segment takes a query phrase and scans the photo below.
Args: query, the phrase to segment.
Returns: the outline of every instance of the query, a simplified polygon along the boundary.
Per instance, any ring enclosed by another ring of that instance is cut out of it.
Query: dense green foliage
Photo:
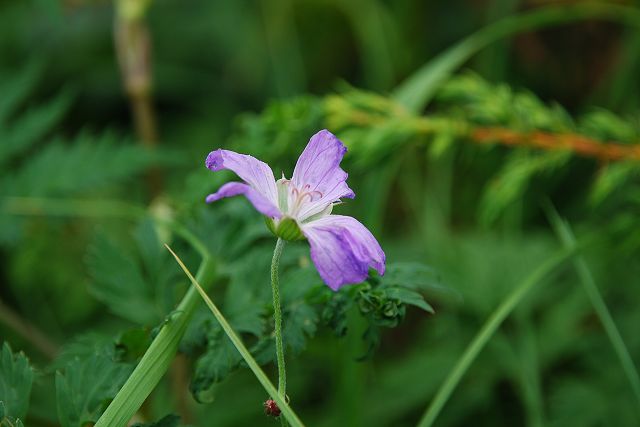
[[[203,165],[207,152],[220,146],[256,156],[288,176],[308,138],[322,127],[332,130],[350,149],[343,163],[357,196],[333,211],[358,218],[376,235],[387,255],[387,273],[334,292],[324,285],[310,260],[307,242],[287,243],[279,268],[290,405],[307,426],[599,426],[640,424],[640,288],[639,166],[640,162],[640,10],[623,2],[560,3],[537,7],[513,0],[490,2],[353,1],[192,2],[127,0],[101,2],[44,0],[0,3],[0,426],[107,425],[115,411],[135,426],[272,425],[261,404],[269,397],[218,320],[210,312],[163,244],[170,245],[199,280],[256,362],[276,384],[274,323],[269,271],[275,240],[258,213],[242,197],[205,205],[204,197],[234,176],[228,172],[210,173]],[[129,41],[129,59],[144,59],[128,69],[113,39]],[[137,45],[140,27],[147,30],[152,43]]]

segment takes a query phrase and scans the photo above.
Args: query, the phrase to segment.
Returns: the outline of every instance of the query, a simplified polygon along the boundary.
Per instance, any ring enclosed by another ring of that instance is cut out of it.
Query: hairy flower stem
[[[276,351],[278,371],[278,393],[282,398],[286,400],[286,373],[283,342],[282,331],[282,313],[280,301],[279,286],[279,267],[280,259],[285,243],[284,239],[278,238],[273,255],[271,267],[271,282],[273,298],[274,316],[275,329]],[[286,425],[286,420],[281,416],[281,421],[282,425]]]

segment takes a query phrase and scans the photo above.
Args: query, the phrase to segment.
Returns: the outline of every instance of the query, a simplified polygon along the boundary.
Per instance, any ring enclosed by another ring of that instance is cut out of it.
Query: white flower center
[[[280,210],[287,216],[303,222],[308,222],[312,216],[314,218],[329,214],[331,211],[332,203],[318,214],[313,215],[309,218],[300,218],[300,213],[306,215],[303,208],[310,203],[315,202],[323,198],[324,194],[316,190],[312,190],[310,184],[306,184],[300,187],[295,187],[291,180],[283,178],[277,181],[278,195],[278,202]]]
[[[289,180],[288,184],[290,188],[289,207],[289,214],[295,218],[299,212],[302,206],[304,206],[306,200],[308,199],[308,203],[316,201],[322,198],[323,194],[319,191],[315,190],[310,190],[310,185],[308,184],[305,185],[300,189],[293,186],[293,185]]]

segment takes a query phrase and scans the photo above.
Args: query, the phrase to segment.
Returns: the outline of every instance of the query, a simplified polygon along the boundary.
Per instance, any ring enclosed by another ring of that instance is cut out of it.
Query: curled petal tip
[[[217,171],[223,168],[222,150],[218,149],[209,153],[206,159],[205,164],[207,168],[213,171]]]

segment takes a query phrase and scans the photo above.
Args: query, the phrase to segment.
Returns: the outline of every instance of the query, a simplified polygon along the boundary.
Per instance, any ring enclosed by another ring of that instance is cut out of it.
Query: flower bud
[[[275,220],[271,218],[265,217],[266,224],[269,229],[275,236],[287,241],[304,240],[305,237],[296,221],[290,217],[284,217],[278,220]]]

